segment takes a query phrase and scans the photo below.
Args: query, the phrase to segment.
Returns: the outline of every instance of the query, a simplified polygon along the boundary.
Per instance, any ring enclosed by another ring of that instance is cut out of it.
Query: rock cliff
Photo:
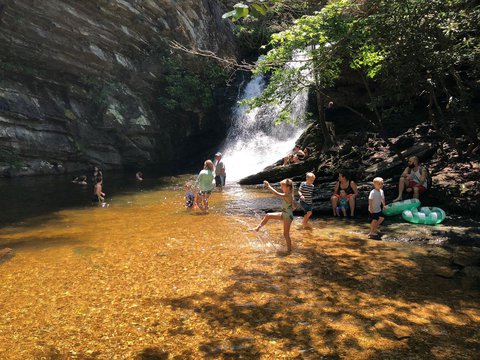
[[[164,76],[167,70],[162,59],[175,56],[168,45],[168,41],[175,40],[187,46],[194,46],[210,50],[224,56],[235,56],[236,51],[230,25],[221,19],[222,6],[217,0],[61,0],[49,1],[27,0],[1,0],[0,5],[0,149],[0,176],[9,176],[76,171],[96,164],[106,168],[137,167],[155,163],[167,166],[182,157],[198,154],[222,139],[225,128],[221,106],[193,107],[167,111],[161,100],[166,98]],[[214,94],[224,93],[212,87],[212,95],[217,105],[225,102]],[[189,60],[184,67],[196,62]]]

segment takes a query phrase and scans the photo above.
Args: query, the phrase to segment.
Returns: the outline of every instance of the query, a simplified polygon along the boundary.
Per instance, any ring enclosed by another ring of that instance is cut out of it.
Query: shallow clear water
[[[210,215],[184,210],[183,185],[191,176],[149,178],[140,184],[122,174],[106,174],[107,207],[90,204],[91,188],[69,183],[68,177],[17,179],[2,183],[2,220],[0,228],[0,249],[9,246],[16,254],[0,264],[0,359],[53,358],[91,359],[172,358],[190,359],[231,357],[258,358],[318,358],[325,357],[362,358],[407,357],[413,354],[425,354],[431,358],[465,358],[478,354],[480,315],[476,292],[462,289],[461,281],[439,277],[434,274],[447,266],[450,253],[440,249],[432,253],[429,248],[367,240],[365,236],[369,224],[362,222],[339,222],[332,219],[313,219],[313,230],[298,230],[298,217],[292,227],[293,255],[285,257],[278,254],[285,249],[280,223],[272,222],[258,233],[246,231],[260,221],[264,209],[273,207],[280,202],[260,188],[229,185],[224,192],[212,194]]]

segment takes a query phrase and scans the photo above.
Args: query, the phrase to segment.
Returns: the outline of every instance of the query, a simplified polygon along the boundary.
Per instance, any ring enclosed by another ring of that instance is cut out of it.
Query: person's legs
[[[378,220],[372,219],[370,226],[370,231],[368,235],[371,236],[373,236],[377,235],[376,233],[378,222]]]
[[[346,217],[347,215],[347,210],[345,206],[341,206],[340,208],[341,208],[343,216]]]
[[[303,223],[303,226],[306,226],[309,219],[312,214],[312,211],[307,211],[305,215],[304,216],[303,221],[302,225]]]
[[[413,187],[413,198],[418,199],[420,194],[419,189],[418,187]]]
[[[208,200],[211,194],[209,193],[207,193],[204,198],[204,207],[206,212],[208,212],[209,208]]]
[[[302,226],[304,226],[305,227],[309,219],[312,214],[312,204],[309,204],[303,201],[300,201],[300,205],[303,209],[305,213],[304,218],[303,216]]]
[[[283,165],[285,166],[291,164],[293,161],[293,155],[287,155],[289,156],[284,157]]]
[[[354,215],[355,207],[355,197],[353,196],[352,195],[349,199],[350,214],[353,218]]]
[[[226,180],[226,176],[221,176],[220,179],[221,177],[221,182],[220,191],[223,191],[223,189],[225,186]]]
[[[199,209],[203,210],[204,208],[203,204],[204,202],[204,193],[200,192],[199,192],[197,196],[197,205]]]
[[[337,209],[338,198],[336,196],[332,196],[331,199],[332,207],[333,211],[333,215],[336,216],[337,216],[336,207]]]
[[[269,220],[273,219],[277,220],[281,220],[282,218],[282,213],[267,213],[264,217],[259,225],[252,229],[251,230],[259,231],[260,228],[266,224]]]
[[[403,192],[405,188],[408,184],[408,180],[405,178],[401,177],[399,181],[399,192],[397,198],[394,199],[393,202],[399,201],[403,199]]]
[[[292,247],[290,235],[290,228],[292,221],[293,220],[287,219],[283,219],[284,235],[286,242],[287,248],[287,252],[290,254],[292,250]]]
[[[379,226],[383,223],[384,219],[384,217],[380,216],[378,222],[377,221],[377,226],[375,231],[378,232]]]

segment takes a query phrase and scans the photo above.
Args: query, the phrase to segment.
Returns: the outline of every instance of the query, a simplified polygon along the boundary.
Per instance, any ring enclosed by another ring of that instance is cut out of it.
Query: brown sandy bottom
[[[218,194],[212,200],[213,209],[209,215],[190,214],[181,208],[182,194],[162,191],[143,203],[59,212],[18,226],[0,229],[0,245],[13,247],[17,255],[0,266],[0,359],[220,359],[234,358],[257,359],[477,359],[480,352],[480,311],[479,294],[473,289],[464,289],[459,279],[445,279],[434,274],[448,263],[449,253],[438,248],[370,240],[365,237],[366,230],[349,223],[333,225],[330,221],[313,220],[313,230],[298,230],[299,218],[292,228],[294,253],[283,257],[284,244],[280,222],[271,222],[258,233],[245,231],[259,220],[253,217],[227,215],[215,208]]]

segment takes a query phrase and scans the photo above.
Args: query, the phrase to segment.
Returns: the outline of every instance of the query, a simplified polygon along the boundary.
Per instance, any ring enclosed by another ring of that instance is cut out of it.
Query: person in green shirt
[[[204,163],[204,168],[200,172],[198,176],[196,182],[196,186],[198,187],[199,193],[198,191],[197,204],[198,206],[203,212],[208,213],[208,200],[214,187],[213,183],[214,177],[214,170],[215,170],[213,162],[210,160],[206,160]]]

